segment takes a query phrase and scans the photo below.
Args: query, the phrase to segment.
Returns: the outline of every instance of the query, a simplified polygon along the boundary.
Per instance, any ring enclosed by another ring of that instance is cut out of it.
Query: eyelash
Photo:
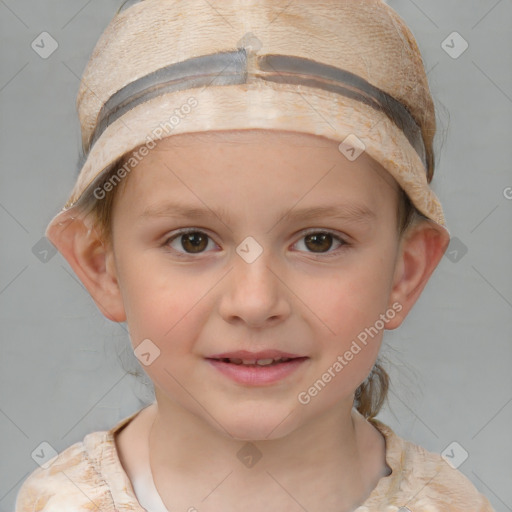
[[[327,234],[332,236],[334,240],[340,241],[342,245],[333,251],[321,253],[308,252],[315,257],[329,258],[337,256],[338,253],[351,247],[351,244],[331,230],[314,229],[310,229],[301,233],[300,241],[307,236],[313,234]],[[209,240],[213,240],[207,233],[200,229],[196,228],[185,228],[175,232],[172,236],[169,237],[163,242],[162,247],[169,252],[174,252],[179,257],[185,257],[183,258],[194,256],[194,253],[181,252],[169,248],[170,243],[182,235],[190,233],[200,233],[206,235]],[[196,253],[197,255],[204,254],[204,251],[200,253]]]

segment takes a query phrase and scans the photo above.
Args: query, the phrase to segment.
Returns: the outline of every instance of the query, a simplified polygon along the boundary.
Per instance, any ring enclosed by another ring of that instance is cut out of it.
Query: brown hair
[[[376,417],[387,399],[390,382],[389,376],[383,367],[381,362],[378,358],[370,373],[363,383],[356,389],[354,399],[354,406],[364,417],[370,419]],[[108,189],[103,199],[99,200],[89,191],[80,206],[81,211],[92,218],[93,223],[103,242],[109,244],[112,240],[112,214],[114,199],[119,192],[117,189],[126,186],[127,176],[118,185]],[[405,192],[400,188],[397,210],[397,222],[399,238],[403,236],[409,227],[422,219],[428,219],[416,209]],[[105,191],[104,184],[123,167],[128,157],[124,156],[94,185]],[[432,175],[427,180],[431,181]]]

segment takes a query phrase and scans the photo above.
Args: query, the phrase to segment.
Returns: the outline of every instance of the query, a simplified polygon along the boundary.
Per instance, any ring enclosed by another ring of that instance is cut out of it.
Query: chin
[[[265,407],[264,405],[252,404],[241,410],[233,411],[233,408],[227,410],[225,415],[220,415],[216,417],[226,430],[223,430],[218,424],[214,424],[215,428],[220,429],[224,434],[232,439],[243,441],[266,441],[279,439],[286,436],[295,430],[298,426],[298,419],[293,410],[283,407]]]

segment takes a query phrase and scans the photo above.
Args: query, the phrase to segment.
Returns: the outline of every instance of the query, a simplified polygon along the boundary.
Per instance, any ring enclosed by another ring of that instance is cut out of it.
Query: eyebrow
[[[310,220],[320,218],[329,218],[349,221],[357,223],[369,223],[376,218],[375,212],[365,205],[353,203],[345,203],[341,204],[311,207],[296,209],[292,208],[286,211],[281,212],[277,219],[276,223],[282,220],[293,221],[299,219],[306,219]],[[233,218],[225,208],[221,207],[217,209],[200,208],[177,202],[166,202],[149,206],[144,210],[140,216],[141,219],[165,217],[166,218],[177,218],[202,219],[216,217],[226,224],[233,224]]]

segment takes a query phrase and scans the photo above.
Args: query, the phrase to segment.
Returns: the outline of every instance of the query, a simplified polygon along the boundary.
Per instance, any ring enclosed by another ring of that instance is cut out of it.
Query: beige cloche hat
[[[155,140],[181,133],[238,129],[260,129],[293,131],[323,136],[338,141],[342,152],[350,159],[364,151],[392,175],[421,213],[447,230],[441,204],[430,186],[434,168],[433,141],[436,129],[435,112],[421,55],[413,35],[395,11],[381,0],[297,0],[290,2],[271,0],[225,0],[212,4],[203,0],[143,0],[117,13],[100,38],[84,71],[77,99],[84,154],[83,165],[66,205],[48,226],[47,233],[59,225],[122,156],[142,145],[150,146]]]

